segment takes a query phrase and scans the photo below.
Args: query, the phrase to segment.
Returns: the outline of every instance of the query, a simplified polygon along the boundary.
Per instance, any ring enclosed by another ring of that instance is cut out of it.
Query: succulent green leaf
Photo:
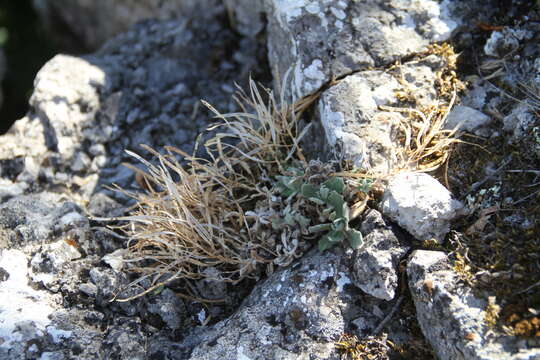
[[[300,192],[304,197],[309,198],[317,198],[318,194],[318,190],[317,187],[311,184],[304,184],[301,186],[301,190]]]
[[[312,226],[311,225],[308,229],[310,233],[315,233],[317,232],[330,230],[332,226],[330,223],[326,223],[324,224],[320,224]]]
[[[319,240],[318,245],[319,251],[323,252],[328,249],[335,245],[336,244],[329,241],[325,238],[324,237]]]
[[[282,191],[282,195],[285,197],[289,197],[297,193],[297,192],[291,189],[287,189],[289,188],[286,189]]]
[[[344,237],[344,233],[340,231],[333,231],[324,236],[322,237],[326,237],[330,242],[337,243],[343,241]]]
[[[324,205],[326,204],[325,201],[322,200],[318,198],[314,197],[309,197],[308,199],[313,202],[320,205]],[[331,207],[330,210],[332,210]]]
[[[332,211],[329,216],[329,220],[332,221],[336,220],[337,216],[335,211]]]
[[[357,187],[357,189],[367,194],[370,190],[372,186],[373,182],[373,180],[371,179],[362,179]]]
[[[346,230],[346,228],[348,225],[344,218],[340,217],[341,218],[338,218],[332,222],[332,229],[336,232],[342,232]]]
[[[300,177],[296,177],[298,178],[294,178],[291,180],[286,184],[287,188],[288,188],[295,191],[296,192],[300,192],[302,184],[302,178]]]
[[[363,237],[360,231],[358,231],[354,229],[349,229],[346,234],[351,247],[351,248],[356,249],[357,249],[363,245]]]
[[[330,191],[330,189],[323,185],[321,187],[319,191],[319,198],[326,201],[329,195]]]
[[[286,213],[284,217],[284,223],[290,226],[294,226],[296,222],[294,217],[293,214],[289,213]]]
[[[331,190],[333,190],[340,194],[343,194],[344,189],[345,185],[343,179],[338,177],[332,177],[325,182],[324,185]]]
[[[322,214],[326,217],[330,217],[332,212],[333,212],[333,208],[332,207],[329,207],[325,208],[322,212]]]
[[[300,214],[296,214],[295,218],[296,222],[300,225],[302,229],[304,229],[308,227],[310,223],[310,219]]]
[[[340,212],[343,208],[343,204],[345,203],[345,200],[343,200],[343,196],[339,195],[335,190],[332,190],[328,196],[328,198],[326,201],[329,205],[333,207],[336,212]],[[338,213],[338,217],[342,217],[339,215]]]
[[[277,175],[276,178],[278,181],[278,186],[280,185],[286,187],[286,184],[290,182],[293,178],[294,177],[289,176]]]

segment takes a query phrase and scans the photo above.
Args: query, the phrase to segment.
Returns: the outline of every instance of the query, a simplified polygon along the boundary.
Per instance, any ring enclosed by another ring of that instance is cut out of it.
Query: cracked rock
[[[380,299],[389,301],[393,299],[398,285],[398,278],[397,267],[401,258],[407,253],[409,247],[401,244],[399,239],[393,231],[391,227],[387,225],[379,212],[371,209],[362,225],[362,230],[370,230],[366,232],[363,231],[365,245],[358,252],[354,260],[353,284],[357,286],[366,293]]]
[[[411,0],[401,1],[394,0],[382,2],[373,0],[365,1],[342,0],[338,1],[318,0],[299,0],[293,1],[265,0],[268,23],[269,60],[274,73],[274,79],[283,79],[288,70],[292,68],[292,88],[291,95],[297,99],[313,92],[334,77],[338,77],[371,67],[388,65],[403,56],[423,50],[429,43],[447,40],[452,32],[460,23],[460,19],[451,14],[452,3],[448,1],[438,2],[429,0],[415,1]]]
[[[485,323],[485,312],[487,301],[477,297],[469,287],[460,282],[458,275],[454,272],[446,254],[442,252],[434,251],[417,250],[411,255],[407,268],[409,286],[416,308],[417,317],[423,333],[441,360],[459,360],[528,359],[536,359],[538,355],[537,349],[527,349],[526,344],[513,337],[494,334]]]

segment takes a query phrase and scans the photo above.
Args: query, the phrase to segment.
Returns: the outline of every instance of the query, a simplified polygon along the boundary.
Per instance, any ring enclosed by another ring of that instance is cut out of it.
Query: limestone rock
[[[401,244],[399,238],[389,225],[388,226],[378,211],[374,210],[370,210],[362,224],[365,245],[358,251],[354,261],[353,284],[357,286],[366,293],[380,299],[389,301],[393,299],[398,285],[398,278],[397,267],[401,259],[407,252],[409,247]]]
[[[453,271],[446,254],[434,251],[416,250],[411,256],[407,269],[409,286],[416,308],[417,317],[424,335],[431,344],[437,355],[442,360],[464,360],[523,359],[535,359],[538,355],[537,349],[528,349],[514,337],[490,334],[489,329],[485,322],[485,312],[487,301],[475,296],[472,290],[460,282],[457,274]]]
[[[334,342],[344,331],[350,333],[354,331],[360,338],[371,334],[390,308],[384,301],[360,293],[352,284],[350,269],[352,265],[352,251],[345,253],[337,247],[323,253],[312,251],[305,255],[300,261],[285,269],[280,269],[256,286],[237,311],[231,317],[208,328],[197,329],[183,342],[196,344],[189,360],[216,359],[337,359],[341,358],[334,348]],[[397,320],[389,322],[389,326],[392,330],[390,337],[395,340],[394,336],[403,335],[402,340],[407,338],[406,321],[401,322]]]
[[[94,1],[72,0],[51,1],[47,0],[33,0],[34,6],[42,20],[58,39],[68,46],[77,46],[80,50],[81,44],[85,50],[95,50],[108,40],[122,32],[127,31],[130,26],[141,20],[150,19],[171,20],[182,16],[209,19],[222,10],[218,0],[172,0],[163,2],[158,0],[124,0],[116,1],[98,0]],[[64,30],[67,26],[70,32]]]
[[[234,28],[240,33],[245,36],[254,37],[258,34],[265,28],[265,24],[263,20],[264,16],[264,0],[225,0],[225,4]]]
[[[444,237],[450,229],[450,221],[457,217],[463,208],[462,204],[453,198],[448,190],[435,179],[429,175],[422,173],[401,173],[391,178],[383,196],[381,207],[382,212],[400,225],[420,241],[434,239],[441,243],[444,241]]]
[[[447,1],[439,3],[431,0],[411,1],[364,1],[342,0],[338,1],[318,0],[265,0],[268,22],[269,59],[276,81],[283,78],[287,71],[292,68],[292,96],[298,98],[307,95],[317,90],[333,77],[337,78],[359,70],[365,70],[369,67],[388,65],[404,55],[421,51],[431,42],[447,40],[458,24],[460,20],[450,14],[451,2]]]
[[[469,132],[478,136],[489,136],[490,132],[487,128],[491,121],[490,117],[483,113],[470,107],[462,105],[457,105],[452,108],[446,120],[445,129],[452,130],[456,129]]]

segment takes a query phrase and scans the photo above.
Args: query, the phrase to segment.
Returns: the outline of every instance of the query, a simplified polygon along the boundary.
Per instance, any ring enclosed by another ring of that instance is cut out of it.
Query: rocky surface
[[[137,151],[142,143],[156,148],[165,145],[172,145],[190,153],[197,135],[209,125],[209,112],[200,105],[200,99],[206,99],[219,108],[230,111],[235,109],[231,96],[235,82],[245,81],[257,58],[257,44],[247,39],[240,40],[240,47],[225,57],[225,47],[236,39],[233,33],[224,31],[218,23],[203,24],[202,20],[187,27],[187,19],[167,22],[147,22],[111,41],[96,54],[83,58],[59,55],[46,64],[36,77],[34,92],[30,100],[31,112],[12,127],[0,147],[0,158],[13,164],[6,176],[16,183],[0,186],[0,193],[7,197],[21,193],[29,187],[68,188],[83,201],[89,201],[101,184],[117,184],[128,189],[134,180],[133,173],[120,164],[129,158],[124,152],[125,148]],[[23,161],[25,166],[17,165],[17,161]],[[186,51],[192,56],[186,58]]]
[[[390,310],[389,303],[363,294],[351,284],[351,263],[359,260],[350,250],[346,253],[338,250],[321,254],[313,251],[291,267],[277,272],[256,286],[237,312],[229,318],[207,329],[203,333],[197,332],[193,336],[201,342],[192,353],[190,359],[214,359],[218,358],[257,359],[339,359],[334,343],[343,333],[352,331],[360,336],[372,332]],[[396,331],[390,336],[400,343],[407,338],[405,323],[395,319],[388,325]]]
[[[313,125],[307,152],[323,158],[339,157],[364,170],[388,173],[393,167],[394,126],[405,119],[400,112],[381,112],[380,105],[400,106],[399,90],[414,91],[416,105],[429,105],[436,97],[435,79],[442,66],[440,55],[412,59],[430,44],[456,36],[459,43],[472,45],[473,31],[466,26],[491,12],[474,12],[481,2],[415,0],[389,1],[266,0],[247,7],[248,0],[186,1],[53,2],[34,1],[46,19],[60,19],[85,46],[96,47],[108,40],[95,54],[81,57],[58,55],[37,74],[29,113],[0,138],[0,300],[0,334],[0,357],[4,359],[337,359],[342,356],[336,344],[346,332],[364,340],[379,335],[392,341],[384,344],[386,357],[410,351],[414,359],[428,353],[416,323],[440,359],[538,358],[538,343],[506,335],[487,325],[498,309],[492,297],[474,292],[444,252],[416,250],[409,259],[407,254],[423,240],[435,239],[442,244],[461,206],[438,181],[426,174],[406,173],[392,178],[382,200],[381,212],[369,209],[359,222],[365,245],[356,251],[336,247],[323,253],[313,251],[253,286],[249,281],[236,288],[212,281],[196,282],[190,290],[210,299],[227,299],[224,303],[202,305],[185,297],[184,285],[174,283],[123,303],[117,296],[133,279],[123,271],[124,241],[90,216],[121,216],[130,204],[126,196],[103,187],[115,183],[128,190],[141,190],[132,172],[120,164],[134,161],[124,153],[125,148],[148,156],[137,147],[141,142],[156,148],[171,144],[191,154],[197,135],[213,121],[198,100],[205,99],[222,112],[238,110],[231,98],[235,82],[244,84],[249,74],[265,79],[271,68],[276,85],[292,66],[288,96],[301,97],[322,90],[318,101],[303,118]],[[493,111],[504,102],[487,80],[472,79],[469,92],[450,115],[446,125],[491,138],[495,126],[515,147],[533,146],[526,156],[536,156],[536,98],[530,97],[497,117]],[[496,31],[485,37],[485,55],[494,61],[520,50],[523,60],[538,50],[527,47],[540,33],[531,23],[528,27]],[[537,61],[519,63],[520,71],[500,75],[509,84],[527,69],[538,69]],[[269,69],[260,40],[267,35]],[[534,90],[540,77],[527,77],[526,85]],[[389,67],[401,58],[399,72]],[[417,310],[411,309],[410,296]]]
[[[108,40],[117,35],[128,30],[130,26],[141,20],[149,19],[171,20],[185,15],[195,18],[205,17],[209,19],[222,11],[220,2],[216,0],[177,0],[164,2],[156,0],[148,0],[140,1],[124,0],[112,2],[104,0],[92,1],[67,0],[63,1],[38,0],[33,2],[34,7],[45,23],[59,40],[65,43],[73,45],[78,41],[77,48],[89,50],[96,50]],[[71,31],[65,32],[66,27]]]
[[[398,129],[406,119],[407,113],[381,110],[381,106],[390,106],[399,107],[398,93],[413,93],[417,106],[428,106],[437,103],[436,74],[444,68],[445,62],[440,56],[430,55],[421,59],[405,63],[397,71],[378,70],[360,71],[346,77],[322,93],[317,108],[320,121],[313,126],[312,135],[326,140],[306,147],[313,153],[323,153],[333,157],[350,159],[356,168],[377,174],[388,174],[399,165],[400,158],[398,142]]]
[[[431,343],[439,359],[533,359],[538,358],[538,350],[527,348],[526,342],[516,342],[513,337],[496,335],[489,327],[490,311],[487,300],[477,297],[468,286],[462,283],[452,267],[446,254],[442,252],[432,251],[414,251],[407,267],[409,287],[416,306],[418,319],[425,336]]]
[[[381,211],[408,231],[417,239],[421,241],[434,239],[441,243],[450,229],[450,222],[458,216],[464,205],[457,200],[453,199],[451,193],[435,179],[427,174],[421,173],[401,173],[391,178],[383,196],[381,204]]]
[[[386,222],[378,211],[372,209],[366,215],[361,227],[362,232],[364,237],[365,245],[354,260],[354,267],[353,284],[357,286],[365,292],[377,298],[385,300],[392,300],[395,296],[399,281],[399,276],[397,271],[399,262],[409,250],[405,236],[394,231],[390,225]]]
[[[293,1],[267,0],[269,58],[274,67],[274,79],[283,79],[286,72],[292,67],[293,86],[291,92],[295,98],[300,98],[317,90],[331,79],[340,77],[371,67],[386,66],[407,55],[424,50],[429,43],[447,40],[461,22],[460,16],[451,14],[455,5],[448,1],[438,2],[428,0],[424,1],[335,1],[319,0],[315,1],[303,0]]]

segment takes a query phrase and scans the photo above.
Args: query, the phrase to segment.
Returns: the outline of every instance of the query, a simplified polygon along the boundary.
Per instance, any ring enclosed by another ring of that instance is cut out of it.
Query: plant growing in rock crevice
[[[273,223],[274,228],[278,228],[284,224],[289,225],[299,224],[308,234],[325,233],[319,240],[318,244],[321,252],[347,239],[351,247],[356,249],[362,245],[362,234],[349,226],[350,216],[350,210],[348,205],[344,198],[345,184],[344,180],[339,177],[330,177],[322,183],[317,185],[304,181],[302,175],[297,176],[277,176],[278,181],[276,185],[283,195],[287,197],[302,197],[317,206],[315,213],[319,214],[313,225],[307,226],[311,223],[310,219],[297,212],[292,212],[289,207],[284,210],[285,215],[283,219],[275,219]]]
[[[354,248],[361,244],[361,234],[350,227],[350,211],[345,198],[348,194],[344,180],[330,175],[335,171],[333,165],[306,161],[298,144],[308,127],[301,132],[297,126],[299,113],[314,99],[305,99],[292,105],[285,104],[282,97],[278,102],[271,91],[266,90],[267,104],[255,84],[250,82],[250,96],[241,91],[238,100],[242,112],[222,115],[208,104],[220,122],[209,129],[211,137],[204,145],[206,159],[190,156],[172,147],[166,147],[167,153],[161,154],[148,147],[143,147],[158,159],[156,165],[132,152],[127,152],[146,166],[146,170],[127,165],[137,173],[139,181],[145,185],[146,193],[121,191],[137,201],[136,208],[130,215],[116,219],[128,222],[121,228],[129,239],[126,259],[127,269],[140,275],[129,287],[138,287],[136,296],[122,299],[126,301],[150,292],[174,280],[195,281],[205,279],[235,284],[246,278],[259,278],[264,271],[271,273],[276,266],[286,266],[312,246],[310,241],[324,233],[319,243],[319,249],[324,250],[346,238]],[[140,284],[146,284],[144,292],[140,290]],[[180,163],[180,157],[187,165]]]

